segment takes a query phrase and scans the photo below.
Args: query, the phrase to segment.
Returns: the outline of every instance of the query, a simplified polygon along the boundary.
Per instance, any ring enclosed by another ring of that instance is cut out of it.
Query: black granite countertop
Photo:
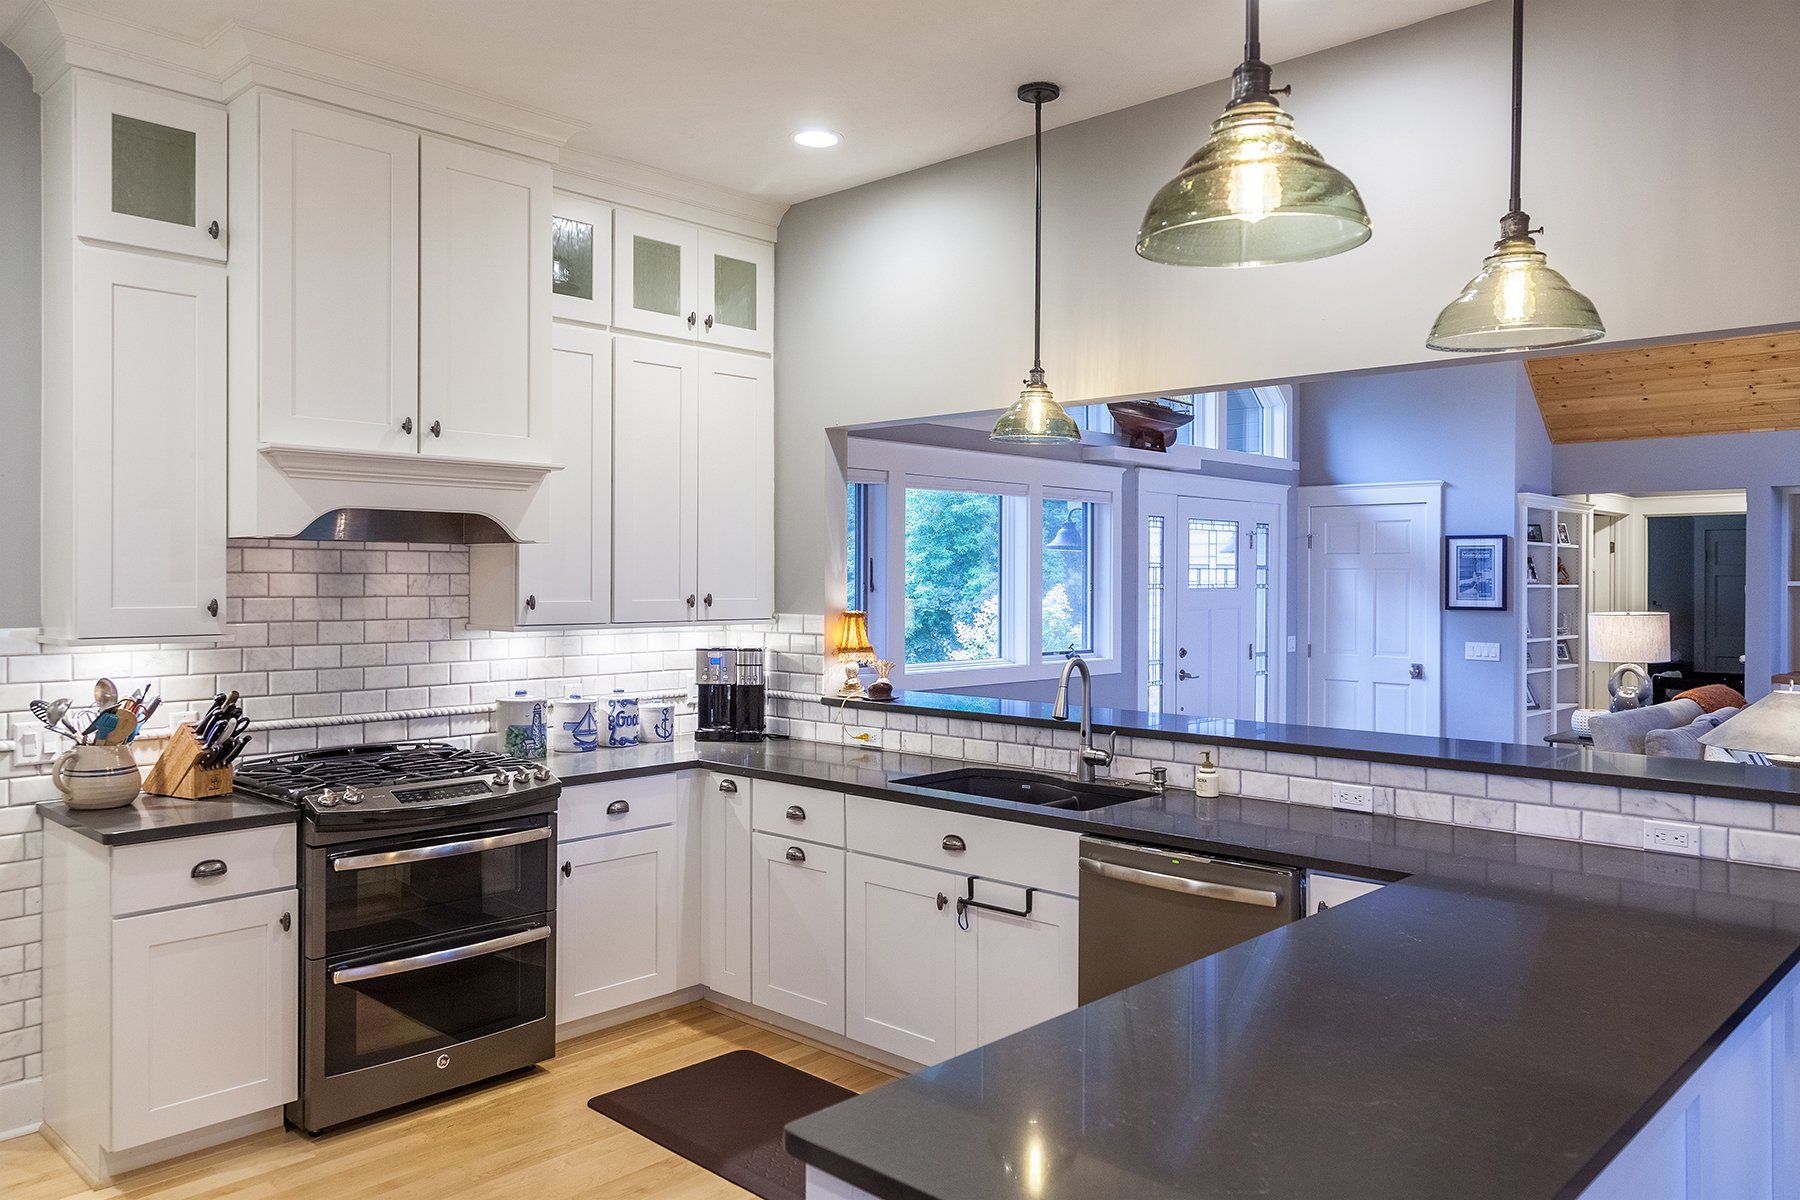
[[[1136,734],[1198,744],[1274,750],[1417,766],[1470,770],[1532,778],[1688,793],[1800,805],[1800,770],[1787,767],[1666,758],[1597,750],[1590,746],[1506,743],[1374,732],[1095,707],[1091,723],[1097,734]],[[1068,729],[1074,724],[1052,718],[1050,705],[1033,702],[915,691],[897,693],[892,701],[820,697],[831,708],[897,711],[924,716]]]
[[[71,809],[60,801],[37,806],[44,819],[108,846],[138,844],[263,826],[295,823],[299,817],[295,807],[235,793],[223,797],[201,800],[187,800],[143,794],[132,805],[108,809]]]

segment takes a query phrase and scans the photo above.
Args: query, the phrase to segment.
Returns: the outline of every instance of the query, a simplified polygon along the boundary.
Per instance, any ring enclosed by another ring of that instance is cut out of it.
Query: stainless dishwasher
[[[1150,979],[1302,917],[1303,893],[1301,871],[1087,837],[1081,839],[1079,870],[1079,999],[1082,1004]]]

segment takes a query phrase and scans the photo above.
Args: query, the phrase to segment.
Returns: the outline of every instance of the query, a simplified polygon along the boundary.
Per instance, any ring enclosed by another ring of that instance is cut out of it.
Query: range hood
[[[375,541],[471,544],[540,542],[549,534],[549,503],[540,502],[545,480],[561,467],[555,464],[511,462],[410,453],[396,454],[265,443],[234,461],[228,480],[229,536],[336,541]]]

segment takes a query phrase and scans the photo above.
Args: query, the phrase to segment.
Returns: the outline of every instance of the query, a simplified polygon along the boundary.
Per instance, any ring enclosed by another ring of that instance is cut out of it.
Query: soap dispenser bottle
[[[1217,798],[1220,794],[1220,775],[1210,756],[1210,752],[1203,752],[1202,761],[1194,770],[1194,792],[1197,797],[1206,798]]]

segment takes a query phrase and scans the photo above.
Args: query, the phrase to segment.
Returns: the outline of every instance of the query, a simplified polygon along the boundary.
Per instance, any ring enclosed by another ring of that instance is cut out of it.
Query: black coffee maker
[[[698,722],[695,736],[698,741],[734,741],[732,694],[736,680],[738,650],[730,648],[701,648],[696,651],[696,675]]]
[[[744,742],[762,741],[765,735],[765,692],[763,658],[763,649],[741,648],[736,651],[736,663],[731,698],[733,740]]]

